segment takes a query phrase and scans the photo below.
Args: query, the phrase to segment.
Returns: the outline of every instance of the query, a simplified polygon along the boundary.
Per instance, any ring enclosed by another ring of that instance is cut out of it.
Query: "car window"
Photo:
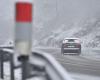
[[[68,42],[74,42],[74,39],[69,39]]]

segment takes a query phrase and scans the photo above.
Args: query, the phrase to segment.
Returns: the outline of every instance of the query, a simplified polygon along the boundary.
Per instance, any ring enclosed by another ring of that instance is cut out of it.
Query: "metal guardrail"
[[[1,74],[0,75],[2,76],[0,76],[3,80],[4,76],[4,62],[9,61],[10,63],[10,78],[11,80],[15,80],[14,71],[15,70],[18,68],[21,68],[23,72],[22,73],[24,78],[21,79],[23,80],[27,80],[25,79],[32,78],[33,80],[37,79],[38,80],[73,80],[62,66],[53,58],[50,54],[39,51],[35,51],[31,53],[33,54],[30,54],[29,61],[26,63],[21,64],[17,65],[16,66],[13,59],[14,55],[14,51],[12,49],[2,48],[0,51],[0,68],[1,72],[0,70]],[[6,54],[6,59],[4,59],[4,58]]]
[[[10,62],[10,79],[13,80],[14,80],[14,70],[17,68],[22,67],[20,65],[16,66],[14,64],[13,57],[14,53],[13,55],[13,50],[4,48],[0,48],[0,76],[3,80],[4,78],[4,63],[8,61]]]
[[[12,52],[3,51],[1,48],[0,53],[0,72],[1,70],[0,74],[1,72],[0,76],[3,80],[4,76],[4,62],[9,61],[10,63],[10,68],[11,72],[10,70],[10,76],[11,80],[14,80],[14,69],[13,71],[14,67],[13,58],[13,54],[10,53]],[[5,57],[6,57],[6,58],[5,59]]]
[[[49,74],[49,75],[52,79],[50,80],[72,80],[72,79],[63,67],[53,58],[50,54],[39,51],[35,51],[32,53],[31,62],[32,63],[36,65],[39,65],[40,61],[41,62],[43,66],[44,64],[47,74]],[[33,57],[33,61],[32,59]]]

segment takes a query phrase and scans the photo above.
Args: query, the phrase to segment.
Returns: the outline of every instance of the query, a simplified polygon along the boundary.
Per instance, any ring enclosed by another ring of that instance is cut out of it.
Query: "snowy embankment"
[[[61,47],[62,40],[66,37],[75,37],[79,38],[82,42],[82,45],[83,47],[96,48],[100,47],[100,20],[96,18],[91,18],[93,19],[86,19],[75,23],[75,22],[71,24],[73,25],[60,24],[59,26],[57,25],[58,26],[54,25],[58,28],[54,29],[56,28],[50,28],[50,31],[49,29],[47,34],[43,33],[41,34],[45,36],[39,36],[35,38],[35,41],[33,38],[33,42],[34,46],[42,46],[57,47]],[[37,31],[37,35],[40,34],[43,29],[41,29],[38,33]]]

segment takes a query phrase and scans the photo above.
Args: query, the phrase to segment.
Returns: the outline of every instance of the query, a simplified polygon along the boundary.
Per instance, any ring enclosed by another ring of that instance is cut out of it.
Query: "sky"
[[[97,12],[99,12],[100,8],[100,0],[33,0],[34,6],[35,15],[39,15],[41,18],[43,14],[43,18],[44,16],[45,18],[44,14],[45,15],[49,17],[48,15],[50,15],[49,11],[50,12],[55,12],[57,10],[55,9],[56,7],[59,13],[64,13],[62,12],[66,11],[66,15],[68,16],[72,16],[73,18],[79,15],[79,16],[82,15],[89,14],[87,15],[92,15]],[[14,10],[15,12],[14,8],[15,0],[1,0],[0,5],[0,20],[4,20],[7,19],[5,20],[9,19],[13,19],[14,17]],[[52,13],[54,14],[56,13]]]

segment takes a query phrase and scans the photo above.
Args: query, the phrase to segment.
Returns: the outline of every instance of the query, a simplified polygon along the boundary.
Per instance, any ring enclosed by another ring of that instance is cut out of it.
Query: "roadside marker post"
[[[20,1],[16,2],[16,19],[15,34],[15,52],[18,53],[19,53],[19,55],[18,60],[22,62],[22,80],[26,80],[28,73],[29,75],[28,68],[28,62],[29,54],[31,53],[32,39],[32,0],[18,0]]]

